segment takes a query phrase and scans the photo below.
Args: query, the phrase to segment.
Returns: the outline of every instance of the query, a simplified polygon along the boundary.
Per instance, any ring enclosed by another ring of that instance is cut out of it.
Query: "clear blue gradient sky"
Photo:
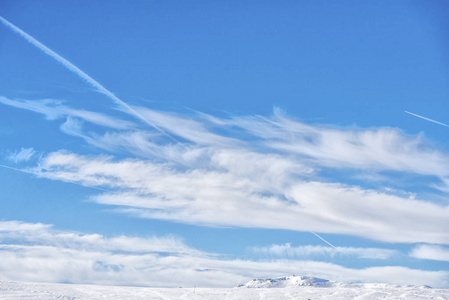
[[[449,288],[449,127],[449,37],[448,4],[443,1],[25,1],[1,1],[0,10],[0,198],[0,279],[60,282],[162,286],[232,286],[255,277],[290,275],[311,275],[335,280],[378,281],[406,284],[421,284]]]

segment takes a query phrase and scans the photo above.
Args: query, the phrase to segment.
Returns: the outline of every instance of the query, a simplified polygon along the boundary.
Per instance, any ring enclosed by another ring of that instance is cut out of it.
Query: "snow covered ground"
[[[423,299],[449,299],[449,289],[434,289],[423,286],[401,286],[385,284],[362,284],[333,282],[316,278],[295,276],[270,279],[256,279],[238,287],[225,289],[219,288],[152,288],[66,284],[40,283],[15,282],[11,281],[0,281],[0,299],[137,299],[212,299],[216,300],[243,299],[271,299],[275,300],[290,299]]]

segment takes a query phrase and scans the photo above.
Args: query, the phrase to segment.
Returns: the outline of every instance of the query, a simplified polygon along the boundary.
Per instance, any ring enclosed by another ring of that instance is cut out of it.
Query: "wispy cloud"
[[[177,136],[199,145],[211,145],[230,146],[234,143],[242,142],[235,139],[214,133],[209,130],[206,125],[207,121],[205,118],[201,121],[190,118],[179,116],[165,112],[159,112],[145,108],[140,107],[135,109],[142,115],[147,117],[157,124],[157,126]]]
[[[28,110],[42,114],[49,120],[54,120],[66,117],[75,117],[80,119],[97,125],[116,129],[129,130],[137,126],[131,122],[114,118],[95,112],[75,109],[62,105],[62,101],[49,99],[39,100],[13,100],[3,96],[0,96],[0,103],[14,107]]]
[[[330,247],[306,245],[307,246],[298,246],[294,247],[289,243],[278,245],[275,244],[267,247],[253,247],[249,249],[257,254],[274,257],[287,258],[303,258],[321,256],[327,256],[331,257],[340,256],[344,256],[355,257],[365,259],[379,259],[383,260],[391,258],[399,253],[395,250],[376,248],[365,248],[343,247]]]
[[[449,273],[444,271],[428,271],[398,267],[380,267],[360,269],[346,268],[335,264],[304,260],[279,260],[263,261],[226,259],[215,254],[206,253],[188,247],[177,238],[169,237],[150,237],[144,238],[123,236],[117,237],[107,237],[97,234],[87,234],[59,231],[48,225],[13,222],[0,222],[0,248],[2,255],[0,262],[0,278],[4,280],[13,280],[47,282],[63,282],[118,285],[168,286],[173,287],[185,286],[218,287],[231,287],[254,278],[293,275],[301,271],[301,275],[305,275],[343,281],[373,281],[400,284],[424,284],[443,288],[449,286]]]
[[[431,122],[447,127],[449,127],[449,125],[446,124],[429,118],[427,118],[423,116],[416,114],[406,111],[403,111],[406,113],[414,116]]]
[[[360,181],[361,175],[382,172],[382,176],[393,179],[388,171],[400,172],[424,178],[432,178],[432,184],[441,190],[449,175],[449,154],[435,148],[421,136],[406,136],[398,130],[389,128],[370,129],[336,128],[328,126],[306,124],[287,117],[277,110],[272,117],[251,116],[222,119],[204,114],[193,115],[190,119],[170,113],[154,112],[145,108],[137,108],[141,114],[152,118],[163,129],[181,138],[185,142],[159,143],[155,133],[114,118],[81,110],[76,110],[55,102],[40,102],[15,101],[2,97],[5,104],[33,110],[51,116],[65,115],[66,119],[61,128],[65,133],[82,138],[88,143],[111,153],[120,152],[137,158],[117,160],[111,156],[89,157],[63,151],[51,153],[40,160],[38,167],[26,169],[38,176],[111,190],[92,199],[98,203],[117,206],[120,211],[140,217],[163,219],[186,223],[209,225],[288,229],[293,230],[354,235],[381,241],[414,243],[419,242],[449,244],[449,233],[443,229],[449,227],[448,206],[431,202],[408,192],[391,193],[386,189],[378,190],[348,183],[340,178],[323,177],[320,169],[355,170]],[[85,131],[81,119],[99,126]],[[394,188],[394,179],[389,183]]]
[[[449,248],[438,245],[418,245],[410,252],[410,256],[416,258],[432,260],[443,261],[449,261]]]
[[[35,154],[37,152],[32,148],[21,148],[21,150],[20,151],[16,151],[8,156],[8,159],[16,163],[29,161]]]
[[[133,108],[125,102],[116,96],[111,92],[79,68],[31,36],[4,18],[0,16],[0,21],[15,32],[24,38],[29,42],[54,59],[63,65],[67,69],[81,78],[89,84],[105,95],[116,103],[125,108],[128,112],[147,124],[153,127],[159,131],[163,134],[171,138],[172,137],[159,128],[149,120],[143,116]]]
[[[281,111],[275,110],[272,118],[257,117],[242,117],[236,118],[231,121],[234,125],[242,128],[252,135],[259,138],[261,143],[267,147],[304,159],[308,159],[318,166],[323,166],[342,169],[347,168],[354,169],[387,170],[406,172],[428,175],[447,176],[449,172],[442,165],[449,163],[449,155],[431,147],[421,136],[410,137],[406,136],[396,129],[389,128],[367,129],[339,128],[320,125],[309,125],[284,116]],[[421,160],[416,160],[416,157],[421,157]]]
[[[117,251],[132,253],[146,253],[150,252],[165,253],[176,253],[180,255],[188,254],[193,255],[202,255],[201,252],[190,248],[183,243],[180,239],[171,236],[165,237],[154,237],[146,238],[122,236],[118,236],[110,238],[97,234],[84,234],[76,232],[59,231],[54,229],[52,225],[37,223],[27,223],[15,221],[5,221],[0,223],[0,241],[3,243],[14,243],[19,242],[24,244],[31,243],[35,245],[56,247],[90,251],[108,251],[112,252]]]
[[[306,169],[291,165],[289,161],[275,155],[230,152],[223,150],[214,154],[204,168],[180,169],[173,164],[152,162],[135,159],[115,161],[107,157],[87,157],[69,153],[59,152],[50,154],[41,161],[39,167],[32,170],[37,175],[48,178],[79,183],[88,186],[104,187],[114,191],[95,196],[94,201],[100,203],[119,206],[128,212],[141,217],[164,219],[197,224],[286,229],[347,234],[378,240],[392,242],[406,242],[449,243],[449,234],[446,229],[449,225],[448,215],[449,207],[407,197],[398,196],[354,186],[300,179],[309,174]]]
[[[188,165],[193,157],[211,156],[218,149],[234,149],[259,153],[273,152],[296,164],[307,165],[314,168],[353,169],[362,174],[368,172],[372,177],[375,172],[394,171],[423,175],[430,175],[440,177],[442,181],[449,176],[449,171],[445,166],[449,164],[449,154],[440,151],[434,147],[421,136],[406,136],[396,129],[389,128],[369,129],[340,128],[318,125],[310,125],[288,118],[278,110],[269,118],[259,116],[237,117],[222,119],[204,114],[182,117],[172,113],[158,112],[136,106],[138,113],[153,119],[159,127],[186,141],[167,144],[156,143],[155,134],[150,131],[140,129],[133,123],[94,112],[71,108],[55,100],[19,101],[0,96],[0,103],[41,113],[49,119],[55,119],[63,117],[72,117],[98,125],[120,130],[115,132],[97,133],[90,130],[87,134],[77,125],[75,134],[97,147],[110,151],[125,151],[141,157],[150,158],[157,156],[165,160]],[[75,130],[66,130],[72,134]],[[68,129],[69,123],[63,128]]]

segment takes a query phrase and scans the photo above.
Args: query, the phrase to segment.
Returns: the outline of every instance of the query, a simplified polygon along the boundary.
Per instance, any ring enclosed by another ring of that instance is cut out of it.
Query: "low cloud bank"
[[[56,230],[52,226],[45,224],[11,221],[9,222],[0,222],[0,251],[2,255],[0,262],[0,279],[7,280],[46,282],[64,282],[115,285],[135,285],[161,287],[190,287],[194,286],[209,287],[232,287],[240,283],[244,283],[254,278],[282,276],[296,274],[325,278],[332,280],[347,281],[381,282],[399,284],[429,285],[440,288],[449,288],[449,273],[445,271],[426,271],[392,266],[361,269],[352,269],[333,264],[313,261],[289,260],[254,261],[248,260],[226,259],[216,254],[202,252],[187,246],[177,237],[107,237],[97,234],[86,234]]]

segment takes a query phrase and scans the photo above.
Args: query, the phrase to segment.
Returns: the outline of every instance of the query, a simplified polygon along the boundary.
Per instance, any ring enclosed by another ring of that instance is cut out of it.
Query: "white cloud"
[[[275,110],[274,115],[270,118],[258,116],[236,117],[228,119],[221,119],[205,114],[197,114],[188,118],[169,113],[159,112],[140,107],[135,110],[152,121],[155,125],[172,134],[188,141],[187,145],[181,142],[172,143],[169,145],[162,143],[155,144],[154,134],[145,136],[141,133],[137,136],[141,143],[130,143],[129,131],[123,135],[115,132],[112,136],[109,132],[103,137],[96,135],[92,143],[106,150],[108,145],[128,149],[131,153],[148,158],[155,153],[154,149],[159,148],[162,153],[168,148],[182,153],[173,154],[162,157],[170,161],[174,160],[184,152],[194,149],[235,149],[263,153],[271,152],[277,153],[291,161],[306,163],[316,168],[325,167],[339,169],[355,169],[362,173],[373,174],[380,171],[398,171],[427,176],[432,175],[444,179],[449,176],[449,170],[443,166],[449,165],[449,154],[438,150],[421,136],[409,136],[402,134],[400,130],[392,128],[364,129],[346,128],[338,128],[320,125],[309,125],[289,118],[282,114],[279,110]],[[146,156],[144,148],[136,145],[151,144],[151,150]],[[103,143],[99,142],[103,138]]]
[[[348,168],[378,170],[392,170],[444,177],[449,176],[449,169],[445,167],[449,164],[449,155],[430,146],[422,136],[406,136],[396,129],[391,128],[365,129],[337,128],[319,125],[309,125],[290,119],[282,114],[279,110],[275,110],[274,116],[270,119],[259,117],[244,117],[232,119],[229,123],[246,130],[252,135],[260,138],[264,145],[282,152],[300,156],[311,159],[315,165],[337,168]]]
[[[396,250],[376,248],[365,248],[343,247],[333,247],[315,246],[309,245],[292,247],[290,243],[279,245],[274,244],[267,247],[252,247],[251,250],[258,254],[278,257],[297,258],[301,258],[313,256],[328,256],[332,257],[337,256],[349,256],[366,259],[379,259],[383,260],[392,258],[394,256],[399,254]]]
[[[20,234],[28,233],[32,234],[36,232],[43,231],[44,231],[52,227],[51,225],[39,223],[27,223],[16,221],[1,221],[0,224],[0,234],[8,233],[9,234],[17,233]]]
[[[414,247],[410,253],[409,255],[412,257],[421,259],[425,259],[441,261],[449,261],[449,248],[437,245],[419,245],[415,247]]]
[[[159,127],[170,132],[170,133],[187,140],[200,145],[206,144],[218,146],[226,146],[228,147],[233,144],[238,144],[240,141],[211,132],[206,126],[205,122],[198,121],[191,118],[181,117],[170,113],[160,112],[144,108],[138,108],[139,113],[153,122]],[[206,119],[202,120],[206,122]]]
[[[80,251],[91,251],[141,253],[153,252],[156,253],[175,253],[178,255],[201,255],[201,252],[195,250],[188,247],[178,238],[172,236],[143,238],[139,237],[118,236],[110,238],[97,234],[85,234],[74,232],[65,232],[54,230],[52,226],[38,223],[36,224],[13,221],[7,222],[0,222],[0,242],[5,243],[15,243],[19,242],[24,245],[14,245],[19,248],[25,245],[31,244],[36,247],[46,247],[65,248]]]
[[[128,130],[133,128],[136,126],[131,122],[109,117],[102,114],[90,111],[75,109],[62,105],[62,101],[50,99],[38,100],[25,100],[21,101],[17,100],[12,100],[3,96],[0,96],[0,103],[18,108],[33,111],[45,115],[47,119],[54,120],[66,117],[78,118],[94,124],[111,128],[123,130]]]
[[[21,148],[21,150],[19,151],[17,151],[9,155],[8,159],[16,163],[29,161],[35,154],[37,152],[32,148]]]
[[[398,171],[427,176],[431,175],[439,177],[444,181],[449,177],[449,171],[446,167],[449,163],[449,154],[438,150],[421,136],[406,136],[397,129],[389,128],[367,129],[341,128],[319,125],[309,125],[289,118],[276,109],[272,117],[251,116],[222,119],[205,114],[199,114],[183,117],[172,113],[160,112],[140,107],[132,107],[133,111],[146,120],[151,120],[153,125],[188,142],[183,142],[171,140],[167,143],[162,142],[160,132],[155,132],[153,128],[139,129],[134,123],[90,111],[75,109],[65,106],[59,100],[27,100],[19,101],[0,96],[0,103],[41,113],[52,119],[66,117],[79,119],[99,125],[118,130],[117,132],[96,133],[92,131],[85,133],[78,126],[76,135],[82,137],[89,143],[109,151],[124,151],[143,157],[152,157],[156,155],[169,161],[182,162],[179,158],[185,151],[200,150],[232,149],[263,153],[277,153],[291,161],[305,163],[316,168],[324,167],[340,169],[355,169],[362,173],[372,174],[381,171]],[[68,124],[62,127],[68,133],[73,134],[72,130],[67,130]],[[168,148],[170,153],[163,155]],[[144,151],[149,145],[150,151]]]
[[[171,237],[107,237],[97,234],[87,234],[59,231],[46,224],[33,224],[14,221],[10,222],[0,222],[0,250],[2,257],[0,261],[0,280],[12,280],[46,282],[63,282],[117,285],[167,286],[171,287],[187,286],[216,287],[231,287],[254,278],[293,275],[305,275],[343,281],[370,281],[400,284],[425,284],[440,288],[449,287],[449,273],[444,271],[427,271],[398,267],[380,267],[361,269],[346,268],[335,264],[310,261],[288,260],[254,261],[247,260],[225,259],[215,254],[205,253],[188,247],[178,239]]]
[[[114,162],[110,157],[89,157],[63,152],[52,153],[42,160],[39,167],[32,170],[36,174],[43,177],[110,189],[111,191],[96,196],[93,200],[100,203],[119,206],[121,210],[143,217],[173,220],[186,223],[248,227],[271,228],[346,234],[390,242],[420,242],[449,244],[449,234],[446,230],[449,226],[448,207],[416,199],[412,196],[398,196],[354,186],[305,180],[310,176],[310,169],[291,164],[281,156],[270,154],[263,155],[247,152],[228,152],[224,150],[215,153],[204,167],[192,169],[188,168],[181,169],[172,164],[131,159]]]
[[[444,190],[449,178],[449,154],[435,148],[421,136],[406,136],[396,129],[387,128],[371,129],[337,128],[320,125],[310,125],[290,119],[276,110],[272,117],[251,116],[222,119],[198,113],[190,118],[133,107],[138,114],[152,121],[156,127],[181,138],[184,142],[162,139],[160,133],[151,128],[141,128],[113,118],[68,108],[54,102],[41,102],[14,101],[2,97],[4,103],[38,111],[54,117],[63,114],[68,118],[60,127],[64,132],[82,138],[88,143],[111,153],[118,152],[138,158],[117,160],[110,156],[88,157],[61,151],[52,153],[42,158],[37,167],[28,170],[42,177],[112,190],[92,198],[99,203],[117,206],[117,210],[141,217],[154,218],[204,225],[270,228],[343,234],[390,242],[449,244],[449,206],[432,202],[408,191],[398,190],[397,180],[387,170],[427,179],[421,184]],[[337,171],[352,169],[361,185],[349,185],[346,178],[326,175],[322,170],[331,168]],[[364,187],[364,182],[369,184],[374,176],[383,176],[389,185],[379,190]],[[110,128],[115,131],[84,131],[81,120]]]

